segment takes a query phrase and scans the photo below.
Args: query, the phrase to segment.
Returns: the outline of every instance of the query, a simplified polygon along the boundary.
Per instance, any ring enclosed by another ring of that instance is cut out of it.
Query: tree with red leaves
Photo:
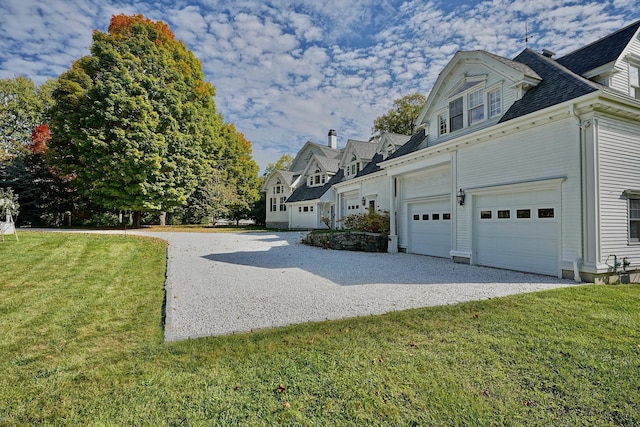
[[[201,63],[181,41],[176,41],[166,24],[145,19],[142,15],[113,17],[107,33],[94,31],[90,55],[77,60],[58,80],[51,125],[50,156],[65,174],[73,175],[75,184],[80,191],[102,206],[133,211],[164,211],[183,204],[201,182],[211,176],[224,151],[225,140],[220,136],[223,124],[214,102],[215,88],[205,81]]]
[[[39,124],[41,125],[36,126],[31,135],[31,143],[27,147],[31,153],[36,154],[44,154],[47,150],[48,146],[47,145],[51,138],[51,134],[48,125],[44,124]]]

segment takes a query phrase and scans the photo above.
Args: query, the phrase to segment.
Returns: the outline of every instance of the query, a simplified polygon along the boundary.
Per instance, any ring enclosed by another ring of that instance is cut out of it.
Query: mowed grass
[[[0,244],[0,425],[180,425],[305,426],[362,425],[629,426],[640,425],[640,286],[582,286],[451,306],[402,311],[385,315],[299,325],[251,333],[170,343],[163,343],[162,316],[166,245],[163,241],[137,237],[22,232],[20,242],[8,240]]]

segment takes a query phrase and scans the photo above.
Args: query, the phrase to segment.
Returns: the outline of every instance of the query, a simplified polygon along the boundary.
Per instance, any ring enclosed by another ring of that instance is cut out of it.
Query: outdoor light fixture
[[[365,206],[366,202],[366,198],[364,197],[363,196],[361,200],[362,202],[362,206]]]
[[[458,203],[460,206],[464,205],[466,195],[462,188],[460,188],[457,194],[457,197]]]

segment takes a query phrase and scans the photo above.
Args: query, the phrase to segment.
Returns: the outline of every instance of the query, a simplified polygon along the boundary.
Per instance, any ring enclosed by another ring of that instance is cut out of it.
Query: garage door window
[[[510,217],[510,210],[498,210],[497,215],[498,218],[501,219],[509,219]]]
[[[422,219],[426,221],[427,220],[429,220],[429,214],[423,214],[422,217]]]
[[[516,213],[516,217],[519,219],[527,219],[531,218],[531,210],[529,209],[518,209]]]
[[[640,242],[640,199],[629,199],[629,241],[636,243]]]
[[[538,218],[554,218],[554,209],[552,208],[540,208],[542,209],[538,209]]]
[[[488,210],[485,210],[480,212],[480,218],[483,219],[491,219],[492,217],[492,211]]]

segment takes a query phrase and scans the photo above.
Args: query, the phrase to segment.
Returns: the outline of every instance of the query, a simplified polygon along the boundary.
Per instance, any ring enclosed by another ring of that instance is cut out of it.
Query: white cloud
[[[427,94],[440,72],[457,50],[482,49],[511,58],[525,48],[525,22],[530,34],[529,47],[539,50],[545,48],[564,54],[640,18],[635,0],[589,0],[582,2],[571,0],[478,0],[446,4],[433,0],[325,0],[272,0],[268,3],[257,0],[183,0],[170,4],[145,0],[110,0],[49,0],[3,0],[0,4],[0,78],[22,74],[41,82],[62,72],[76,59],[88,53],[93,28],[106,31],[111,15],[142,13],[148,18],[167,22],[178,39],[182,39],[202,62],[206,76],[217,88],[216,103],[220,112],[253,142],[254,157],[262,167],[286,153],[294,154],[309,138],[323,143],[329,128],[337,129],[341,144],[349,138],[368,139],[374,118],[388,110],[394,98],[417,91]]]

